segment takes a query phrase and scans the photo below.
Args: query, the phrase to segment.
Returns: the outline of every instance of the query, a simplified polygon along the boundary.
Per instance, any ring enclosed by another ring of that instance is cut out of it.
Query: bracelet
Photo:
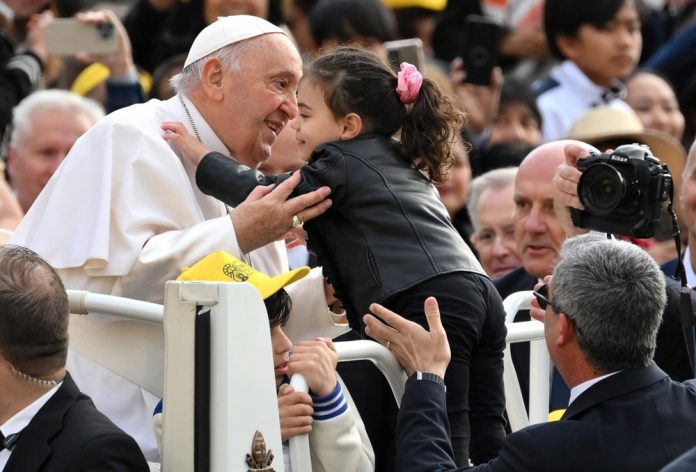
[[[417,381],[428,381],[436,383],[442,386],[446,392],[446,387],[444,379],[438,375],[431,373],[416,371],[406,380],[406,386]]]

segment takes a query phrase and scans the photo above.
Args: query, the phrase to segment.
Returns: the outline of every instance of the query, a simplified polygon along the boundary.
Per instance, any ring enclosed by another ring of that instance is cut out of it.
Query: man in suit
[[[665,282],[657,265],[646,252],[633,244],[592,235],[569,238],[564,244],[554,272],[536,292],[532,315],[544,323],[545,338],[549,354],[571,390],[570,404],[560,421],[533,425],[507,436],[498,458],[468,471],[575,471],[658,470],[693,446],[693,432],[696,427],[696,380],[677,383],[651,361],[655,349],[657,332],[666,302]],[[453,460],[447,432],[443,373],[449,359],[449,349],[435,300],[430,297],[425,306],[430,332],[377,305],[370,307],[389,327],[370,314],[365,316],[366,332],[391,350],[410,375],[402,402],[397,429],[397,469],[401,471],[457,470]]]
[[[573,166],[579,157],[585,157],[590,150],[597,150],[581,141],[563,140],[544,144],[534,149],[521,163],[515,182],[515,207],[513,218],[518,253],[524,265],[493,282],[503,299],[517,291],[530,290],[546,276],[553,272],[561,246],[567,235],[579,234],[586,231],[573,227],[567,208],[555,201],[556,196],[554,178],[558,167],[568,168],[567,159],[573,159]],[[673,341],[682,337],[679,315],[678,289],[671,284],[667,291],[668,303],[664,316],[665,322],[659,331],[655,360],[673,379],[682,380],[692,377],[684,344]],[[529,350],[527,343],[517,344],[511,346],[512,356],[525,403],[528,404]],[[552,379],[550,406],[552,410],[566,408],[569,392],[557,374]],[[514,321],[526,321],[530,318],[527,310],[518,313]],[[566,157],[566,147],[573,149],[575,155]],[[571,185],[577,186],[577,178]],[[580,174],[575,168],[571,170]]]
[[[149,471],[148,466],[136,442],[95,409],[91,400],[81,393],[65,369],[65,361],[67,352],[69,308],[66,292],[58,276],[50,266],[31,250],[14,246],[1,246],[0,251],[0,368],[0,472],[44,471],[59,472],[92,470],[109,471]]]
[[[696,142],[695,140],[689,151],[685,165],[682,174],[682,181],[679,190],[678,202],[681,206],[682,211],[680,217],[683,218],[688,234],[688,245],[685,251],[683,259],[688,283],[692,287],[696,286],[696,248]],[[662,271],[669,277],[674,277],[677,269],[677,257],[665,262],[661,267]]]
[[[562,140],[540,145],[529,153],[519,166],[514,185],[514,203],[513,222],[517,251],[523,266],[495,280],[494,285],[503,299],[513,293],[520,291],[532,290],[537,283],[553,271],[561,245],[566,237],[566,233],[554,210],[553,189],[553,180],[555,169],[564,162],[564,149],[566,145],[572,143],[590,150],[592,147],[578,141]],[[511,353],[524,401],[528,406],[529,380],[529,343],[516,343],[511,346]],[[550,404],[552,410],[565,408],[568,398],[568,390],[555,375]],[[529,311],[523,310],[516,315],[514,321],[530,321]]]

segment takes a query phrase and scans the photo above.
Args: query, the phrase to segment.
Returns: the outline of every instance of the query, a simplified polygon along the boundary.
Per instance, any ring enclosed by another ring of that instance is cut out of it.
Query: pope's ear
[[[355,113],[350,113],[342,119],[341,140],[347,140],[352,139],[359,135],[362,131],[363,126],[361,117]]]
[[[222,62],[216,58],[211,58],[204,64],[201,76],[202,86],[203,91],[211,100],[218,101],[223,98],[223,86],[224,70]]]

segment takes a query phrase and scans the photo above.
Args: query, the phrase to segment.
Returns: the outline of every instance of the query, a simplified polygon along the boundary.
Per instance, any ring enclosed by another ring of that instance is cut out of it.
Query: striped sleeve
[[[311,395],[313,402],[313,410],[314,408],[313,419],[316,421],[325,421],[336,417],[342,414],[348,410],[348,404],[343,394],[341,386],[338,381],[334,390],[329,394],[325,396],[317,396]]]

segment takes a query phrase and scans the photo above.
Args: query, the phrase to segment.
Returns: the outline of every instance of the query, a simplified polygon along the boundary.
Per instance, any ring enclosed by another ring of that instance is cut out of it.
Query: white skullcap
[[[259,17],[248,15],[232,15],[234,16],[220,17],[201,31],[195,39],[190,49],[184,65],[184,68],[196,61],[228,45],[251,38],[265,34],[272,33],[279,33],[286,34],[283,30],[269,22]]]

